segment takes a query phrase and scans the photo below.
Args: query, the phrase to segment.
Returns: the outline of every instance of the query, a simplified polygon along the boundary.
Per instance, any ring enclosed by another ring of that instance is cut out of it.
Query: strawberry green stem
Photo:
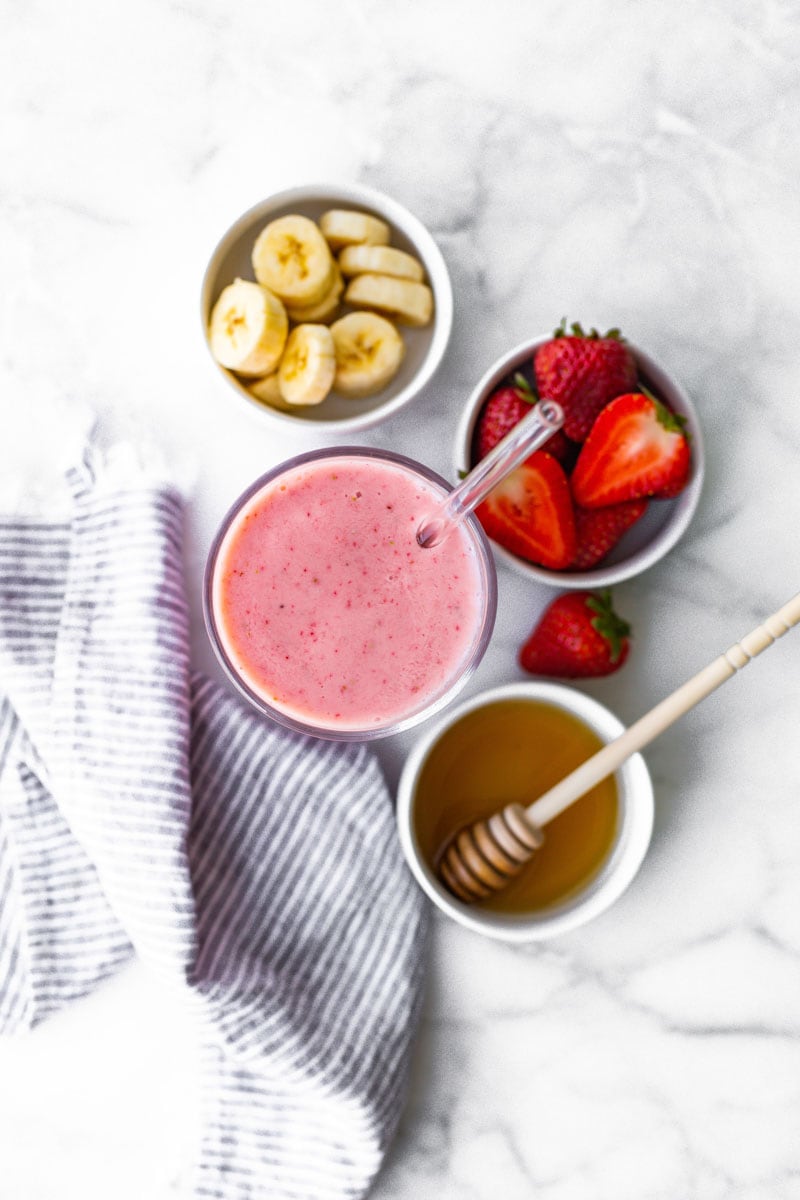
[[[630,635],[631,629],[629,623],[617,615],[612,607],[611,594],[610,590],[587,598],[586,606],[598,615],[590,621],[592,626],[609,644],[611,661],[616,663],[622,652],[622,640]]]

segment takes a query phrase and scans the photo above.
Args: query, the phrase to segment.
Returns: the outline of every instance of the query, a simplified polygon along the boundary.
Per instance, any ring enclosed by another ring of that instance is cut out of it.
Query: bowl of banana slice
[[[353,431],[375,425],[408,404],[430,382],[444,355],[451,333],[453,308],[452,287],[442,254],[425,226],[396,200],[361,185],[317,185],[300,186],[274,195],[249,209],[222,237],[211,258],[202,283],[201,312],[204,334],[213,360],[226,381],[257,416],[285,427],[311,423],[321,431]]]

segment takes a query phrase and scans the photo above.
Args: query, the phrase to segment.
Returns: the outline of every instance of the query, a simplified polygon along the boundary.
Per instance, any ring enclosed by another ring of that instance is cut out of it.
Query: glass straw
[[[493,488],[532,453],[544,445],[563,424],[563,412],[560,405],[553,401],[545,399],[537,402],[533,408],[447,496],[442,503],[423,519],[417,531],[417,543],[424,548],[432,548],[439,544],[486,498]]]

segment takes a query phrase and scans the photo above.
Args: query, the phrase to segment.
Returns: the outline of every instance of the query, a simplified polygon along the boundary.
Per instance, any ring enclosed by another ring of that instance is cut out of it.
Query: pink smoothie
[[[248,687],[273,707],[301,722],[334,730],[364,730],[396,722],[421,709],[453,685],[469,661],[480,633],[485,611],[485,586],[473,535],[466,529],[456,531],[435,549],[420,549],[415,536],[421,519],[441,498],[441,490],[403,466],[383,460],[347,456],[315,460],[289,470],[266,484],[237,512],[220,546],[213,579],[213,609],[218,635],[229,661]]]

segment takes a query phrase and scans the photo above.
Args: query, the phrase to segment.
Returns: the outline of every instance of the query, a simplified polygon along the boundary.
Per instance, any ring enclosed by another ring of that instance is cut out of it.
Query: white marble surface
[[[512,344],[569,316],[623,329],[673,370],[695,399],[708,437],[708,485],[697,520],[679,548],[660,566],[617,590],[618,607],[636,624],[635,654],[621,675],[587,688],[628,721],[797,589],[800,428],[799,153],[800,9],[792,0],[597,2],[408,3],[145,0],[136,5],[4,0],[0,55],[1,491],[22,466],[45,474],[57,459],[54,410],[95,408],[103,440],[145,436],[195,489],[188,516],[188,576],[196,600],[203,556],[216,520],[236,492],[269,465],[309,444],[262,427],[229,396],[206,357],[197,315],[200,275],[217,235],[241,210],[278,187],[315,179],[361,180],[394,194],[429,224],[450,265],[458,304],[453,342],[437,384],[411,410],[359,440],[416,454],[446,473],[458,407],[485,366]],[[676,1200],[796,1200],[800,1195],[800,760],[800,637],[794,635],[660,741],[648,755],[658,794],[656,839],[640,876],[621,903],[584,931],[529,952],[495,946],[439,921],[410,1105],[374,1200]],[[192,1049],[179,1017],[136,965],[92,998],[21,1041],[0,1045],[0,1197],[4,1200],[138,1200],[174,1197],[194,1104]],[[515,653],[547,595],[503,571],[499,629],[473,688],[517,677]],[[390,780],[395,780],[405,744],[380,748]],[[212,667],[198,622],[197,661]]]

